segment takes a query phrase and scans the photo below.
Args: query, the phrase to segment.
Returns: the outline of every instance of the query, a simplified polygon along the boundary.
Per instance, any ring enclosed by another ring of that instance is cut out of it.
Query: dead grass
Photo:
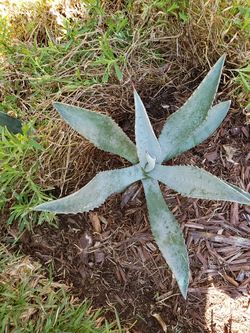
[[[13,255],[6,246],[0,243],[0,288],[1,292],[0,299],[0,326],[2,332],[15,332],[19,331],[32,332],[60,332],[64,330],[72,332],[80,332],[85,333],[90,332],[101,333],[122,332],[112,325],[108,324],[101,313],[93,310],[88,302],[80,302],[78,298],[73,297],[68,294],[70,287],[62,283],[52,281],[45,276],[40,264],[32,260],[27,256]]]
[[[227,52],[227,60],[223,78],[223,97],[233,99],[234,109],[247,113],[242,106],[246,104],[249,95],[239,92],[239,86],[235,82],[231,70],[238,68],[244,64],[250,56],[250,44],[245,32],[240,31],[232,22],[232,15],[227,4],[198,1],[192,1],[188,13],[191,18],[189,23],[185,24],[180,23],[173,17],[168,18],[169,22],[165,25],[159,24],[158,20],[163,19],[157,10],[153,9],[149,11],[147,19],[143,19],[137,14],[142,3],[136,0],[133,7],[134,12],[130,13],[132,24],[132,41],[125,51],[126,62],[123,67],[124,77],[122,82],[114,82],[107,85],[94,85],[88,88],[80,87],[70,93],[64,92],[60,95],[55,96],[55,99],[109,114],[120,124],[124,127],[125,131],[133,138],[133,131],[131,127],[133,123],[133,109],[132,92],[130,80],[132,80],[145,100],[155,97],[165,90],[172,89],[180,90],[187,85],[194,87],[198,85],[208,67],[212,65],[222,53]],[[83,149],[84,142],[80,137],[74,134],[64,127],[62,135],[61,147],[57,144],[50,152],[50,158],[45,153],[43,164],[49,168],[56,163],[58,173],[56,185],[65,186],[72,189],[83,179],[87,179],[88,175],[84,171],[87,164],[86,159],[91,160],[93,151],[88,145]],[[58,128],[63,128],[60,120],[58,124],[53,119],[53,132],[57,137],[48,139],[54,142],[58,142]],[[124,9],[123,4],[112,6],[108,3],[108,10]],[[48,110],[51,106],[52,98],[47,100],[43,108]],[[50,180],[45,166],[43,177]],[[98,169],[94,163],[92,177]],[[89,156],[85,154],[86,149],[91,152]],[[66,168],[70,160],[72,168]],[[83,175],[78,175],[80,169]],[[60,164],[62,172],[60,176]]]
[[[53,68],[53,72],[48,77],[41,72],[42,78],[37,78],[36,67],[25,73],[21,63],[29,56],[33,62],[36,54],[23,54],[15,65],[7,64],[5,80],[24,87],[18,97],[18,107],[22,113],[22,117],[27,119],[35,115],[38,119],[40,130],[44,135],[44,140],[48,145],[47,153],[42,155],[41,162],[44,167],[41,177],[43,184],[75,189],[81,178],[86,178],[85,170],[86,160],[91,158],[93,149],[85,145],[82,139],[65,127],[52,110],[52,101],[60,100],[71,104],[80,105],[93,110],[107,113],[120,123],[129,115],[129,121],[133,124],[133,106],[130,80],[132,80],[144,98],[155,97],[162,91],[173,87],[177,90],[188,84],[196,87],[206,71],[222,53],[227,52],[227,61],[223,79],[224,83],[223,87],[224,95],[233,99],[237,106],[244,105],[248,97],[239,91],[239,87],[233,79],[231,70],[242,66],[250,56],[249,40],[245,31],[240,30],[234,23],[235,19],[233,9],[226,3],[192,0],[188,9],[184,7],[190,22],[184,23],[176,18],[178,12],[168,15],[148,1],[134,1],[128,14],[124,14],[129,23],[130,37],[122,48],[117,45],[117,35],[113,33],[108,34],[110,44],[117,56],[123,55],[126,60],[121,66],[123,73],[123,81],[118,83],[113,73],[110,77],[109,84],[98,83],[87,86],[70,83],[76,69],[82,73],[87,73],[87,77],[102,77],[104,68],[99,66],[93,66],[92,62],[101,51],[97,39],[99,35],[107,32],[107,17],[111,18],[118,11],[122,12],[127,7],[123,2],[102,2],[102,6],[88,7],[79,1],[68,1],[64,3],[57,1],[47,1],[24,5],[10,1],[5,2],[6,10],[16,8],[9,12],[9,22],[14,28],[14,40],[16,44],[23,42],[31,46],[34,42],[39,46],[47,47],[50,42],[55,42],[58,48],[65,40],[63,19],[68,20],[73,27],[81,19],[84,23],[99,17],[99,21],[92,30],[85,33],[77,32],[76,36],[80,42],[75,42],[72,36],[69,40],[72,44],[68,51],[62,50],[62,55],[57,62],[53,61],[53,53],[48,48],[47,63],[41,60],[40,66]],[[15,94],[14,86],[5,88],[5,94]],[[95,50],[90,56],[82,54],[81,49]],[[79,175],[79,169],[84,175]],[[133,136],[132,130],[129,135]]]
[[[93,6],[90,11],[78,1],[45,1],[46,5],[32,11],[12,12],[11,23],[14,28],[18,27],[14,42],[17,47],[15,57],[4,54],[4,84],[1,99],[8,107],[13,107],[13,103],[6,103],[6,96],[13,95],[17,96],[14,106],[22,119],[27,120],[35,116],[38,130],[47,149],[40,157],[42,168],[39,176],[41,185],[47,188],[56,187],[58,196],[68,194],[86,183],[99,171],[123,166],[125,162],[119,158],[97,150],[63,123],[52,108],[52,101],[61,101],[109,114],[133,140],[134,136],[134,111],[131,84],[132,80],[150,112],[150,117],[157,131],[162,127],[162,120],[184,102],[201,80],[207,70],[223,52],[228,54],[218,99],[232,98],[233,102],[228,121],[232,118],[240,118],[242,122],[233,127],[236,132],[242,127],[241,138],[248,132],[242,112],[249,118],[249,111],[244,109],[249,97],[234,79],[234,70],[246,64],[250,57],[249,33],[236,24],[236,18],[240,18],[240,14],[226,1],[213,1],[191,0],[186,14],[189,18],[188,23],[180,20],[178,11],[171,14],[153,6],[151,1],[135,0],[127,11],[123,1],[102,1],[102,7]],[[203,297],[201,284],[207,289],[207,274],[211,285],[224,281],[229,284],[241,288],[243,281],[239,281],[242,264],[246,260],[248,266],[248,247],[238,248],[235,243],[228,244],[228,240],[235,241],[246,237],[246,223],[249,213],[233,205],[231,212],[227,204],[220,206],[191,201],[186,203],[185,209],[180,207],[183,201],[170,193],[166,193],[167,199],[173,202],[172,208],[182,224],[189,246],[194,275],[192,281],[190,307],[196,308],[199,317],[199,301]],[[215,174],[249,189],[249,170],[247,166],[241,170],[227,161],[223,144],[236,145],[233,132],[222,130],[216,134],[215,142],[220,134],[223,137],[218,150],[214,149],[216,144],[198,148],[197,155],[187,154],[180,162],[202,163],[200,157],[206,152],[205,168],[209,169],[214,168]],[[129,260],[138,254],[142,267],[145,254],[152,257],[160,266],[161,260],[158,254],[152,249],[136,247],[133,240],[133,233],[123,236],[118,230],[113,233],[113,243],[108,247],[109,255],[114,255],[119,249],[120,240],[132,236],[132,243],[122,259],[125,268],[129,266]],[[106,33],[116,59],[125,58],[118,63],[124,75],[120,82],[112,69],[107,83],[102,81],[106,68],[105,64],[92,64],[105,52],[100,48],[99,38]],[[164,297],[175,299],[174,313],[181,321],[180,308],[173,290],[169,295],[164,288],[164,283],[171,278],[162,263],[159,270],[158,265],[152,266],[153,273],[160,275],[161,293],[158,300],[163,308],[168,309],[170,304],[164,305]],[[129,23],[119,33],[128,33],[124,43],[119,44],[117,31],[113,32],[107,21],[118,11],[122,12]],[[134,206],[124,216],[132,224],[136,219]],[[89,23],[91,27],[85,32],[79,30],[79,17],[84,24]],[[112,203],[108,203],[101,210],[101,214],[112,213]],[[154,110],[154,101],[159,101],[168,108]],[[220,241],[221,247],[216,241],[218,231],[227,234]],[[66,33],[63,18],[67,19],[72,29]],[[118,280],[123,281],[125,278],[122,269],[118,268]],[[185,312],[183,321],[189,321],[190,312]],[[37,23],[27,30],[29,19]],[[248,163],[249,158],[240,162],[240,167]],[[224,249],[228,249],[228,258],[224,259]],[[223,313],[218,315],[217,322],[222,321]],[[211,313],[206,313],[207,319],[211,320]],[[236,1],[240,5],[245,5],[245,1]],[[158,284],[159,280],[154,280],[150,272],[153,283]],[[236,301],[232,312],[239,306]],[[244,283],[249,277],[244,273]],[[218,291],[217,300],[222,295]],[[136,278],[142,273],[138,270]],[[194,270],[202,265],[201,270]],[[209,303],[214,302],[211,296]],[[133,264],[138,267],[138,261]],[[240,313],[245,316],[243,309]],[[119,220],[119,213],[115,217]],[[34,63],[37,58],[38,64]]]
[[[191,93],[201,80],[207,70],[218,58],[223,53],[227,53],[227,59],[223,77],[223,98],[232,98],[234,110],[247,113],[243,106],[247,103],[248,95],[241,90],[234,79],[232,70],[241,67],[250,57],[249,39],[247,33],[235,24],[235,13],[227,3],[193,0],[188,8],[183,7],[190,21],[184,23],[176,17],[178,12],[167,14],[157,7],[153,6],[151,1],[138,1],[131,3],[129,12],[125,12],[126,5],[122,2],[112,2],[102,1],[102,6],[94,5],[88,7],[79,1],[68,1],[64,3],[57,1],[34,2],[31,6],[6,1],[6,8],[15,8],[15,12],[11,9],[9,22],[13,29],[9,39],[13,38],[19,55],[6,57],[2,98],[5,104],[6,97],[18,95],[14,105],[6,103],[6,108],[15,107],[19,115],[26,120],[36,117],[38,130],[43,136],[43,142],[48,148],[40,158],[42,168],[40,176],[41,184],[46,188],[57,187],[60,194],[72,192],[84,182],[92,177],[107,164],[111,167],[108,154],[102,154],[103,160],[102,164],[94,162],[93,158],[100,159],[95,149],[78,135],[72,132],[58,117],[52,109],[52,101],[62,101],[111,115],[133,139],[133,104],[131,84],[132,79],[143,99],[148,101],[159,96],[161,92],[175,90],[175,94],[188,86]],[[108,84],[100,82],[105,70],[105,65],[92,65],[104,52],[99,43],[99,37],[107,33],[109,43],[118,58],[123,55],[125,61],[119,63],[123,73],[123,78],[120,83],[112,70]],[[117,19],[118,11],[123,14],[119,20],[125,19],[125,27],[117,32],[108,20]],[[81,32],[80,20],[90,27],[85,32]],[[122,166],[124,162],[117,158],[115,166]],[[119,34],[122,34],[123,45],[119,44]],[[77,78],[76,70],[81,76],[80,82]],[[185,101],[179,96],[180,104]],[[244,5],[244,1],[238,3]]]

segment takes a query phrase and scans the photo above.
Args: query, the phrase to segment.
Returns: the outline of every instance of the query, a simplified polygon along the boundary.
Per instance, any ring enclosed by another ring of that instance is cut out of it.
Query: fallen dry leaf
[[[218,154],[216,149],[215,151],[211,152],[205,154],[205,158],[210,162],[214,162],[218,157]]]
[[[135,196],[137,191],[138,191],[139,185],[136,183],[128,187],[128,189],[122,194],[121,203],[121,208],[122,208]]]
[[[93,228],[96,233],[101,233],[102,229],[101,228],[101,223],[99,218],[97,214],[98,213],[91,213],[93,212],[89,213],[89,217],[92,224]]]
[[[229,145],[223,145],[224,150],[225,150],[226,155],[226,159],[229,163],[230,162],[234,164],[237,165],[238,163],[233,160],[233,157],[237,151],[237,149]]]

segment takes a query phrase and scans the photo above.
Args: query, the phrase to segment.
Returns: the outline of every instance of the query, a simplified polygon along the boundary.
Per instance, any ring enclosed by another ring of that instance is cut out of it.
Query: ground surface
[[[146,206],[142,187],[138,184],[131,187],[123,194],[111,197],[103,206],[90,213],[59,217],[59,229],[46,226],[36,227],[33,234],[26,231],[21,238],[21,247],[24,252],[41,261],[46,267],[53,265],[55,278],[73,285],[74,293],[82,298],[90,297],[95,307],[115,306],[121,318],[130,327],[129,332],[153,333],[160,332],[250,332],[250,300],[249,293],[250,271],[250,208],[236,204],[188,199],[180,196],[162,186],[167,202],[181,224],[189,251],[191,267],[191,281],[187,301],[182,300],[175,282],[153,240],[147,219]],[[190,164],[199,166],[222,178],[249,190],[250,186],[250,130],[244,123],[244,117],[240,111],[236,112],[233,107],[231,112],[215,135],[201,145],[173,160],[169,164]],[[146,106],[155,129],[159,132],[165,118],[180,105],[190,92],[184,87],[182,95],[180,91],[166,91],[146,100]],[[97,170],[123,166],[121,161],[96,149],[92,155]],[[133,124],[129,119],[120,123],[124,130],[133,135]],[[83,185],[93,177],[85,170],[89,178],[79,185]]]
[[[59,216],[59,229],[47,225],[34,227],[34,233],[25,231],[19,239],[18,221],[27,228],[49,220],[47,215],[31,213],[30,207],[37,205],[43,192],[55,187],[55,196],[64,196],[84,186],[98,171],[122,167],[129,164],[119,158],[96,149],[86,142],[65,124],[52,109],[52,102],[59,101],[88,108],[111,116],[134,141],[134,113],[131,78],[145,103],[155,129],[158,134],[167,116],[183,104],[213,63],[225,52],[227,56],[217,100],[233,99],[230,114],[215,135],[203,144],[168,163],[197,165],[249,191],[250,173],[250,135],[244,114],[250,115],[245,107],[249,102],[249,73],[247,69],[243,78],[236,71],[249,64],[249,8],[245,0],[228,1],[153,1],[147,0],[125,1],[88,1],[72,0],[16,1],[4,0],[0,7],[0,48],[1,106],[4,112],[15,114],[25,123],[35,121],[35,136],[45,150],[26,151],[23,141],[10,155],[8,147],[2,149],[5,157],[14,156],[7,169],[0,167],[1,195],[0,203],[4,202],[0,223],[0,242],[8,246],[16,240],[14,249],[32,256],[35,263],[38,259],[54,278],[73,287],[73,293],[81,298],[90,297],[96,309],[108,308],[107,317],[113,319],[115,307],[129,333],[170,332],[250,333],[249,293],[250,269],[249,249],[250,209],[231,203],[211,202],[184,198],[162,186],[166,200],[179,221],[185,236],[191,262],[191,279],[187,302],[182,299],[175,282],[153,240],[149,226],[143,190],[140,186],[132,186],[122,195],[113,196],[102,206],[91,213],[74,216]],[[43,299],[38,305],[44,306]]]

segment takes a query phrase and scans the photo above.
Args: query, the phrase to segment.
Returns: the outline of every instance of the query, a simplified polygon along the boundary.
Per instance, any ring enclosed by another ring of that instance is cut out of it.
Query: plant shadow
[[[248,286],[249,276],[249,249],[247,239],[250,230],[247,220],[249,213],[245,207],[235,204],[188,199],[180,196],[161,185],[166,202],[181,225],[189,251],[191,271],[191,279],[187,301],[183,300],[169,270],[154,242],[147,218],[147,210],[143,191],[141,185],[135,185],[128,200],[125,194],[113,196],[103,205],[93,212],[82,214],[60,216],[59,229],[45,226],[36,227],[33,234],[27,234],[22,240],[23,251],[45,263],[53,263],[54,277],[59,280],[63,280],[73,285],[73,293],[82,299],[87,297],[92,299],[94,307],[116,309],[129,333],[159,333],[167,330],[174,333],[199,332],[210,333],[247,332],[246,326],[250,325],[246,319],[249,306]],[[247,168],[248,142],[243,117],[229,115],[219,130],[206,142],[167,163],[172,164],[192,164],[203,168],[220,177],[233,183],[239,183],[247,188],[249,179],[249,168]],[[178,90],[173,86],[159,92],[152,92],[152,98],[146,98],[141,94],[155,130],[158,135],[166,118],[182,104],[194,86],[184,86]],[[89,169],[84,172],[90,177],[79,182],[79,188],[92,178],[101,169],[121,167],[121,160],[115,157],[110,164],[110,155],[93,149]],[[113,117],[133,140],[133,129],[129,124],[134,123],[133,113],[123,113]],[[234,164],[228,156],[227,146],[235,148]],[[107,318],[114,319],[114,313],[108,309]],[[91,245],[85,240],[91,238]],[[82,169],[78,163],[77,168]]]

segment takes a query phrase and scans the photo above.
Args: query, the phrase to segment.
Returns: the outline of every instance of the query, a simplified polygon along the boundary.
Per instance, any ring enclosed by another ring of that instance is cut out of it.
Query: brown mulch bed
[[[113,196],[102,206],[93,212],[67,216],[59,216],[59,229],[43,225],[36,227],[33,234],[25,231],[20,242],[22,251],[41,261],[46,267],[52,265],[55,278],[64,281],[73,286],[73,292],[81,298],[90,297],[93,301],[95,307],[115,307],[124,323],[130,327],[127,331],[136,333],[177,332],[233,332],[250,332],[250,237],[250,207],[235,204],[191,199],[182,197],[162,186],[166,200],[182,227],[188,245],[191,268],[191,280],[187,301],[183,300],[174,280],[153,240],[148,222],[145,201],[142,187],[138,184],[131,187],[123,194]],[[212,173],[249,191],[250,187],[250,129],[244,122],[244,117],[241,112],[231,112],[219,130],[207,141],[173,160],[168,164],[190,164],[200,166]],[[152,122],[158,133],[167,114],[171,113],[183,101],[176,101],[181,92],[164,91],[159,95],[146,102]],[[96,169],[100,169],[100,159],[106,164],[102,169],[112,168],[114,162],[119,168],[119,159],[115,159],[111,166],[108,162],[113,156],[94,149],[92,156]]]

